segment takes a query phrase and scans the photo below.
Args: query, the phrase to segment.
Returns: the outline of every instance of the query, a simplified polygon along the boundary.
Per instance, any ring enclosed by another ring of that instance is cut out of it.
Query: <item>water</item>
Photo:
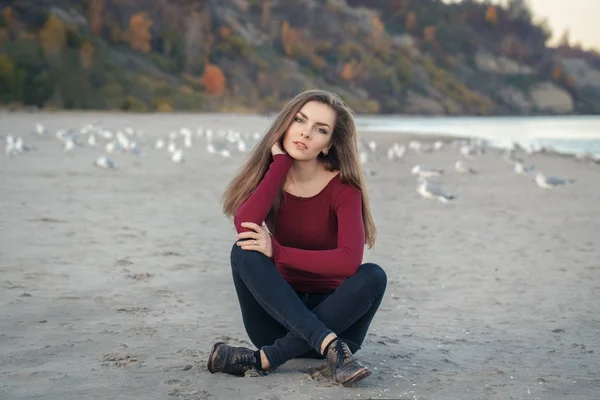
[[[589,152],[600,158],[600,116],[538,117],[437,117],[373,116],[373,117],[357,117],[357,127],[361,130],[376,132],[404,132],[480,138],[488,140],[492,146],[505,147],[514,142],[526,148],[533,146],[547,146],[558,152],[572,154]]]

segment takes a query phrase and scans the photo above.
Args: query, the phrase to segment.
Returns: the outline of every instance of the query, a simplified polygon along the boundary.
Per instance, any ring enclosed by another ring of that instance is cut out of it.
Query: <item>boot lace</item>
[[[266,375],[265,371],[261,368],[253,354],[245,354],[237,356],[234,360],[232,364],[237,367],[245,369],[252,369],[256,371],[259,375],[264,376]]]

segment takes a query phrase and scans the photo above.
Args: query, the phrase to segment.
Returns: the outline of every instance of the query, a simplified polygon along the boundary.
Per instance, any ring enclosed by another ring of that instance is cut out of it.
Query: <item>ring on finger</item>
[[[255,238],[254,243],[256,245],[258,245],[258,242]]]

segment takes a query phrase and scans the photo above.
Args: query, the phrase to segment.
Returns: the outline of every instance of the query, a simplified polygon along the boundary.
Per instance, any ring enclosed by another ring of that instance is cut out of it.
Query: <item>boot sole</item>
[[[216,349],[222,344],[225,344],[222,342],[218,342],[214,344],[209,355],[207,363],[207,367],[208,371],[214,374],[217,371],[214,371],[212,367],[212,363]]]
[[[351,386],[360,381],[370,376],[373,372],[366,368],[365,369],[359,372],[358,372],[349,379],[341,384],[344,386],[345,387]]]

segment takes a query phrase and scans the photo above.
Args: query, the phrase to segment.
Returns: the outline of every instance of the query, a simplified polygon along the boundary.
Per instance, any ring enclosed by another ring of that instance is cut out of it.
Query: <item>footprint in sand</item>
[[[129,306],[131,307],[122,307],[117,309],[117,312],[128,313],[132,313],[149,312],[150,310],[149,308],[145,307]]]
[[[101,365],[104,366],[127,367],[128,367],[137,362],[138,360],[136,355],[132,353],[124,353],[126,354],[118,353],[105,353],[101,358]]]
[[[183,390],[180,388],[173,388],[168,394],[169,396],[178,397],[191,400],[203,400],[207,399],[211,396],[207,391],[203,390]]]
[[[176,252],[170,251],[165,251],[163,252],[159,252],[155,253],[155,255],[160,256],[166,257],[173,256],[181,256],[181,254]]]
[[[140,281],[146,281],[155,275],[149,273],[143,272],[145,273],[138,273],[128,274],[127,276],[132,279]]]

